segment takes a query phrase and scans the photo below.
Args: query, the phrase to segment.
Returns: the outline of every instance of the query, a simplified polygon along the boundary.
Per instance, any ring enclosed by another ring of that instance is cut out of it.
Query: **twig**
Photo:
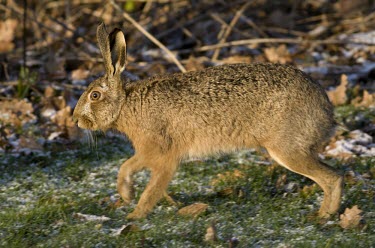
[[[26,68],[27,60],[26,46],[27,46],[26,42],[27,42],[26,30],[27,16],[27,0],[24,0],[23,3],[24,10],[23,11],[23,64],[24,68]]]
[[[292,35],[298,37],[306,37],[307,35],[306,33],[299,31],[289,29],[278,27],[271,27],[263,26],[265,27],[261,27],[266,31],[271,32],[275,33],[274,32],[282,34],[287,34]]]
[[[233,18],[230,23],[228,27],[228,28],[225,29],[224,33],[219,42],[219,44],[221,44],[225,43],[226,40],[230,34],[233,28],[241,16],[244,11],[249,6],[251,2],[248,2],[242,6],[240,10],[238,10]],[[218,57],[220,53],[221,48],[219,47],[217,48],[216,48],[212,58],[213,61],[217,60]]]
[[[347,40],[309,40],[303,39],[281,38],[261,38],[259,39],[254,39],[240,40],[210,45],[205,46],[195,49],[195,51],[200,52],[212,50],[219,48],[234,46],[249,45],[253,44],[276,43],[302,44],[311,44],[315,45],[328,44],[351,44],[370,45],[374,45],[374,42],[359,42]]]
[[[133,24],[135,28],[136,28],[142,33],[151,41],[169,55],[172,60],[182,72],[186,72],[186,70],[173,53],[165,46],[158,40],[146,30],[136,21],[128,14],[121,9],[114,1],[115,0],[110,0],[110,4],[121,13],[126,20]]]
[[[228,28],[229,26],[218,14],[214,13],[210,13],[209,16],[216,21],[222,25],[223,27]],[[253,38],[255,37],[251,35],[243,32],[235,27],[232,27],[232,31],[237,33],[241,35],[246,38]],[[218,37],[222,37],[222,35],[218,35]]]
[[[262,29],[249,18],[243,15],[241,17],[242,21],[243,20],[250,26],[260,35],[264,38],[269,36],[262,30]]]
[[[175,26],[171,28],[161,32],[160,33],[156,35],[157,39],[161,39],[180,29],[185,28],[188,26],[196,23],[202,21],[202,19],[207,18],[208,14],[206,13],[200,13],[200,15],[194,17],[183,23],[178,23],[177,26]]]

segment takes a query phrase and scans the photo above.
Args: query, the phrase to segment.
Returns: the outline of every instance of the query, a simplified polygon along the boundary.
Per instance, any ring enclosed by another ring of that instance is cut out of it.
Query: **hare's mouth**
[[[97,125],[95,125],[93,121],[87,118],[81,117],[82,118],[78,119],[78,127],[83,128],[81,129],[86,129],[94,131],[97,130]]]

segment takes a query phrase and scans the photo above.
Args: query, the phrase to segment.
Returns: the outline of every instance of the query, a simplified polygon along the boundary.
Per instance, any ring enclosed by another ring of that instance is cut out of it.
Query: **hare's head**
[[[114,123],[117,119],[120,113],[124,98],[123,84],[121,80],[121,74],[125,68],[126,56],[126,45],[123,32],[119,29],[114,29],[109,35],[106,30],[104,24],[100,24],[97,29],[97,36],[98,42],[103,58],[106,72],[104,76],[92,82],[81,96],[75,108],[73,115],[73,119],[77,122],[79,127],[91,130],[105,130],[111,128]]]

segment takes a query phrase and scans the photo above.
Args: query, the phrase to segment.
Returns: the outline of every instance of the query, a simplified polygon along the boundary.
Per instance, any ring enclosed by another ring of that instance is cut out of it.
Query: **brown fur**
[[[301,71],[290,66],[273,64],[241,64],[217,66],[200,71],[160,76],[136,82],[126,83],[121,79],[121,73],[124,69],[126,57],[126,46],[123,33],[117,29],[108,35],[103,25],[99,25],[97,34],[106,69],[106,75],[94,81],[82,95],[74,111],[74,117],[79,127],[94,130],[115,129],[127,135],[134,146],[135,154],[122,165],[119,171],[117,183],[118,192],[127,204],[133,199],[132,175],[138,171],[146,168],[151,170],[151,179],[143,193],[136,208],[127,218],[140,218],[146,216],[162,197],[181,160],[188,157],[198,157],[220,152],[229,152],[241,149],[259,146],[266,148],[271,156],[284,167],[314,180],[324,190],[324,199],[319,214],[325,218],[339,209],[342,187],[342,177],[332,169],[318,160],[317,152],[323,142],[329,138],[334,128],[333,108],[321,86],[313,81]],[[94,90],[102,94],[96,101],[90,97]]]

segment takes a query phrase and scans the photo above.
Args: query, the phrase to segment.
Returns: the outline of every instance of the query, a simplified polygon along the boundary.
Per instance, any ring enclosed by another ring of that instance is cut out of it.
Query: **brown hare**
[[[126,204],[133,199],[133,174],[147,167],[151,172],[151,178],[140,198],[135,210],[126,217],[135,219],[145,217],[163,196],[181,160],[185,158],[204,156],[220,152],[229,152],[241,149],[259,146],[264,147],[273,159],[286,168],[313,180],[324,190],[324,198],[318,215],[326,217],[337,212],[340,204],[343,178],[333,169],[318,160],[318,151],[334,130],[333,108],[321,86],[299,70],[290,66],[274,64],[237,64],[218,66],[199,71],[160,76],[134,82],[128,82],[121,77],[126,61],[126,44],[123,32],[118,28],[107,34],[105,27],[102,23],[97,29],[97,38],[104,61],[106,72],[104,76],[92,82],[81,96],[73,113],[73,118],[80,128],[92,130],[118,130],[129,138],[135,150],[135,155],[122,164],[119,170],[117,182],[117,190]]]

